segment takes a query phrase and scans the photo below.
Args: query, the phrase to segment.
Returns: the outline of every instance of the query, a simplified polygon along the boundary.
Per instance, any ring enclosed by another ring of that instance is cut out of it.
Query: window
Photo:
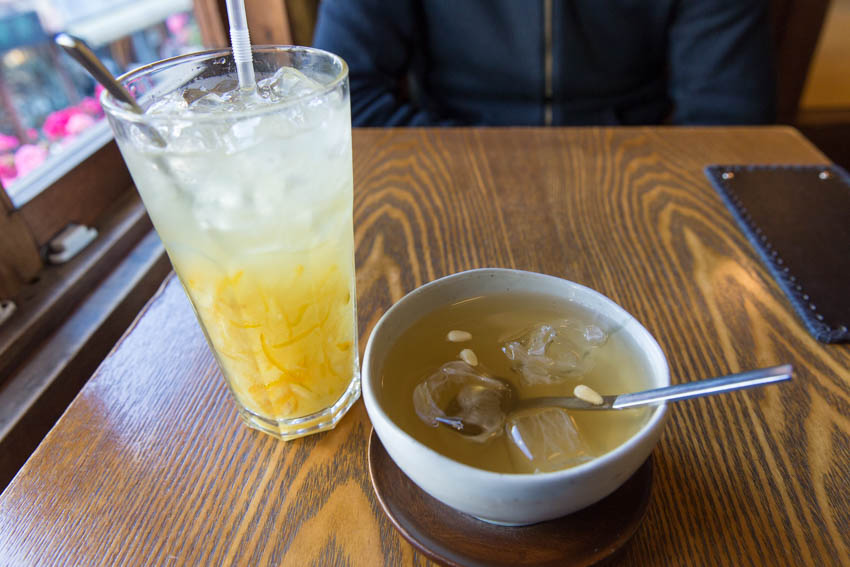
[[[92,225],[102,221],[116,200],[131,193],[130,179],[98,103],[96,84],[81,67],[52,43],[52,35],[63,30],[83,38],[116,74],[153,60],[203,48],[194,13],[203,0],[13,0],[0,0],[0,301],[16,298],[43,269],[43,250],[48,241],[71,222]],[[0,329],[0,351],[4,340]]]
[[[14,206],[20,207],[112,138],[98,102],[99,86],[74,62],[53,44],[52,35],[64,30],[86,40],[113,73],[119,75],[138,65],[202,48],[200,33],[193,17],[191,0],[20,0],[0,2],[0,180]]]
[[[72,399],[171,268],[156,239],[96,101],[95,83],[76,64],[52,45],[52,35],[61,29],[86,40],[116,75],[142,63],[187,51],[228,46],[225,0],[0,0],[0,197],[0,309],[14,301],[17,309],[0,327],[0,491]],[[246,0],[252,37],[256,43],[292,43],[284,0]],[[44,250],[51,239],[71,222],[99,228],[98,238],[67,265],[45,265]],[[20,158],[16,164],[14,154],[27,145]],[[302,0],[314,7],[318,0]]]

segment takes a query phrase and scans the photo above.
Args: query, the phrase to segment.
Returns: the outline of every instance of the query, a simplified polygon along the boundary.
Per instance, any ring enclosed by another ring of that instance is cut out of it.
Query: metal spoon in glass
[[[98,57],[93,52],[84,40],[66,33],[58,33],[54,39],[55,43],[61,47],[74,59],[88,71],[96,81],[102,85],[115,99],[126,105],[128,109],[137,114],[144,114],[143,110],[138,104],[134,98],[113,76]],[[160,147],[165,147],[166,143],[160,134],[153,128],[140,123],[140,127],[154,144]]]
[[[633,393],[601,396],[603,403],[597,404],[575,397],[537,397],[517,400],[511,385],[503,380],[511,391],[511,395],[507,397],[509,407],[505,408],[507,413],[524,409],[547,407],[557,407],[572,410],[616,410],[704,396],[774,383],[791,379],[793,367],[789,364],[750,371]],[[456,430],[465,435],[477,435],[481,433],[481,428],[474,424],[465,424],[462,419],[454,417],[436,417],[435,420]]]

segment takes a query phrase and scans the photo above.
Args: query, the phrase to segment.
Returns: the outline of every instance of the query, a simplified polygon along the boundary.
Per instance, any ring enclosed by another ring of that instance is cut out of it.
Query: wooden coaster
[[[369,442],[369,468],[374,490],[385,513],[404,538],[431,559],[441,564],[452,567],[503,566],[586,566],[597,565],[610,558],[633,536],[645,514],[649,500],[653,474],[652,457],[648,459],[630,479],[611,495],[592,506],[558,519],[524,527],[505,527],[489,524],[454,510],[430,496],[413,483],[394,463],[373,430]]]

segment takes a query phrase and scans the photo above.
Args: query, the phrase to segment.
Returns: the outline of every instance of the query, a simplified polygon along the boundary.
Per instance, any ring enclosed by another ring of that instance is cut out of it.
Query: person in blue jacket
[[[756,124],[774,121],[775,80],[766,0],[322,0],[313,45],[341,55],[349,64],[353,123],[357,126],[441,125],[543,125]]]

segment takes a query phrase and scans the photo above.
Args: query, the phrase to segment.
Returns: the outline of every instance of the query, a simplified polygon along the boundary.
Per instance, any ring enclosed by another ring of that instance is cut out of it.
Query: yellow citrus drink
[[[337,238],[302,251],[274,250],[231,258],[227,264],[214,262],[209,256],[172,246],[170,256],[190,297],[232,391],[241,404],[258,416],[283,420],[314,414],[333,405],[347,389],[356,368],[356,354],[351,224],[341,226]]]
[[[123,121],[110,114],[118,143],[160,237],[183,284],[244,420],[251,426],[287,440],[333,427],[359,395],[354,272],[350,111],[344,63],[329,54],[305,48],[263,48],[254,54],[270,70],[258,73],[258,91],[251,93],[239,92],[219,74],[204,74],[146,104],[146,124],[123,128]],[[200,62],[187,61],[194,74]]]

